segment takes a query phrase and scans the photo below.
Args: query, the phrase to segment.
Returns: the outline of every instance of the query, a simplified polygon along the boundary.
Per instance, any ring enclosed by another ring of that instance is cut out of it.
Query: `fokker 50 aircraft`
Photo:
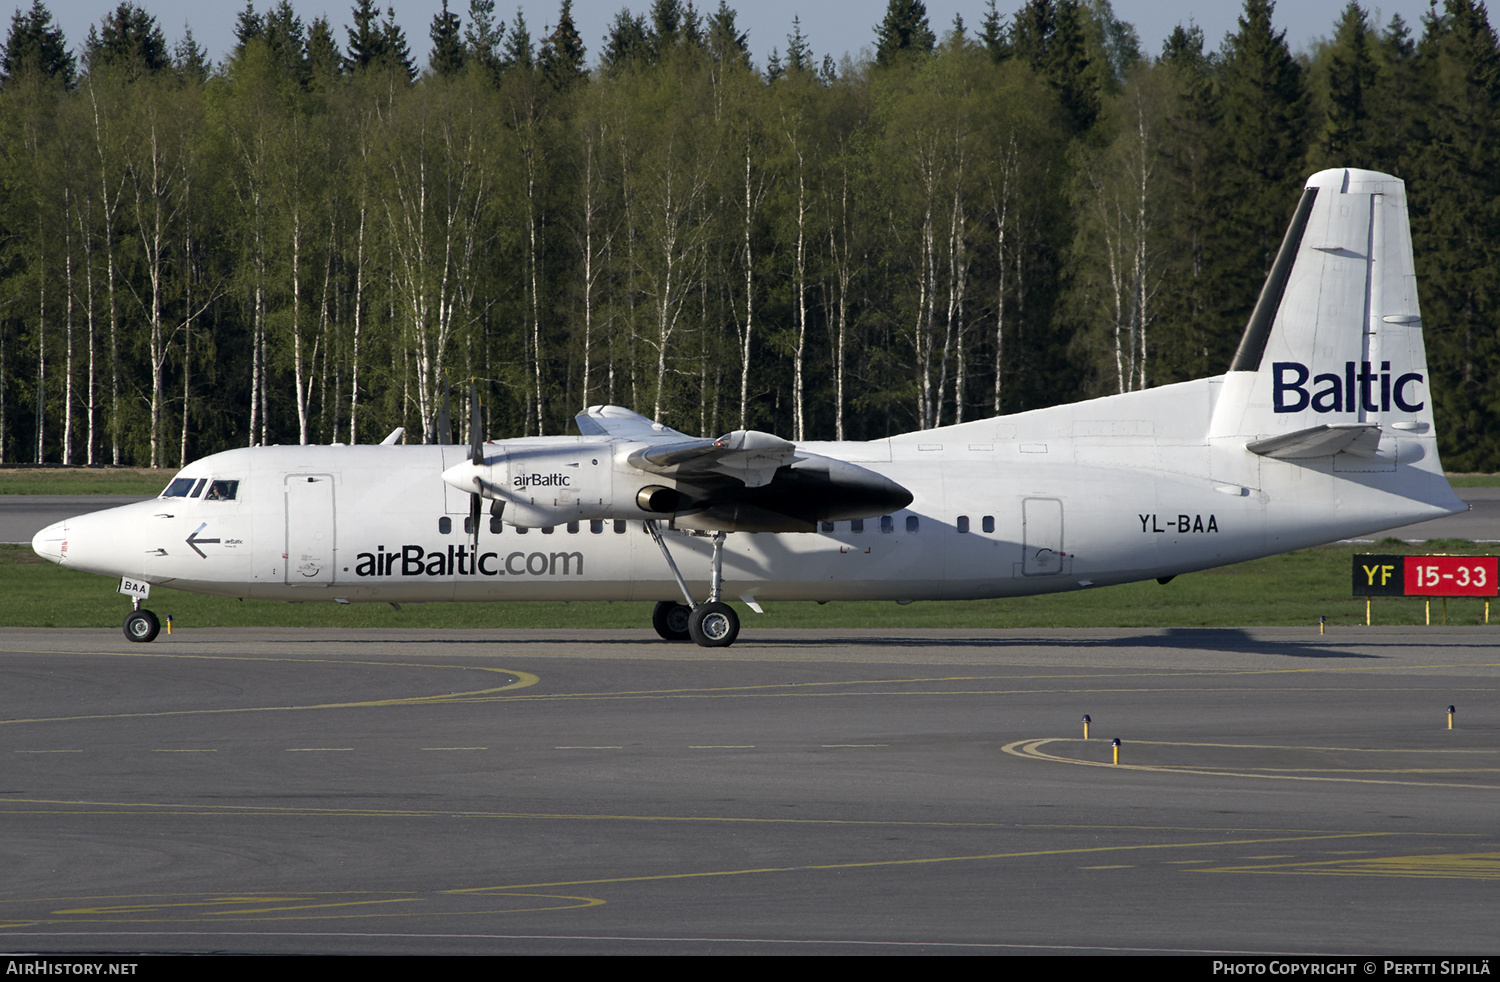
[[[155,500],[68,519],[36,533],[34,551],[67,567],[119,577],[134,606],[123,627],[130,640],[150,641],[158,619],[140,606],[153,584],[211,594],[296,601],[657,600],[653,624],[662,637],[725,647],[738,636],[738,615],[723,599],[737,598],[759,612],[762,601],[969,599],[1060,592],[1182,574],[1463,511],[1439,465],[1403,182],[1383,173],[1335,168],[1310,178],[1228,373],[1216,377],[865,442],[789,442],[756,430],[695,439],[617,406],[592,407],[576,417],[581,436],[504,440],[460,446],[258,447],[218,453],[187,466]]]

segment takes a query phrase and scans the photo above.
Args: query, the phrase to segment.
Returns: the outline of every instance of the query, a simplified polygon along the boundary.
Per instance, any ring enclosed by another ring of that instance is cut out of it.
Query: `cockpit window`
[[[208,489],[204,496],[204,500],[218,500],[223,501],[234,500],[237,494],[239,480],[214,480],[209,483]]]
[[[184,497],[188,495],[192,489],[195,483],[195,479],[188,477],[180,477],[173,480],[162,494],[161,497],[167,498],[174,497]]]

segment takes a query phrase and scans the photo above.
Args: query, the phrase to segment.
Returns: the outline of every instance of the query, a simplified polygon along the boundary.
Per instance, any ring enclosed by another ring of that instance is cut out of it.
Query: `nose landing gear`
[[[133,642],[149,642],[155,639],[159,632],[160,626],[158,618],[154,613],[146,609],[137,607],[128,614],[123,623],[123,628],[126,638]]]

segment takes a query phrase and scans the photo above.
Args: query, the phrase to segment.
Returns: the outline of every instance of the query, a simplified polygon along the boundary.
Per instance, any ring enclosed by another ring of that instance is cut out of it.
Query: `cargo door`
[[[1063,505],[1059,498],[1025,498],[1023,502],[1023,550],[1022,573],[1027,576],[1055,575],[1064,572]]]

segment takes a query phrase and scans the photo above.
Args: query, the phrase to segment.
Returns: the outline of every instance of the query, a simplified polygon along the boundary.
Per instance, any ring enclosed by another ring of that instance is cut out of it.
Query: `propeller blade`
[[[470,425],[471,447],[471,460],[476,466],[484,464],[483,445],[483,440],[481,432],[481,416],[476,387],[471,380],[470,391]]]
[[[477,556],[478,547],[482,498],[478,492],[470,493],[470,512],[469,523],[472,534],[471,546],[473,554]]]
[[[447,445],[452,443],[452,431],[450,407],[450,386],[445,379],[443,397],[437,421],[436,443]]]
[[[476,467],[484,465],[483,440],[481,432],[481,417],[476,386],[471,378],[469,390],[471,461]],[[476,557],[478,552],[479,531],[482,497],[477,491],[470,494],[470,522],[473,534],[472,549]]]

